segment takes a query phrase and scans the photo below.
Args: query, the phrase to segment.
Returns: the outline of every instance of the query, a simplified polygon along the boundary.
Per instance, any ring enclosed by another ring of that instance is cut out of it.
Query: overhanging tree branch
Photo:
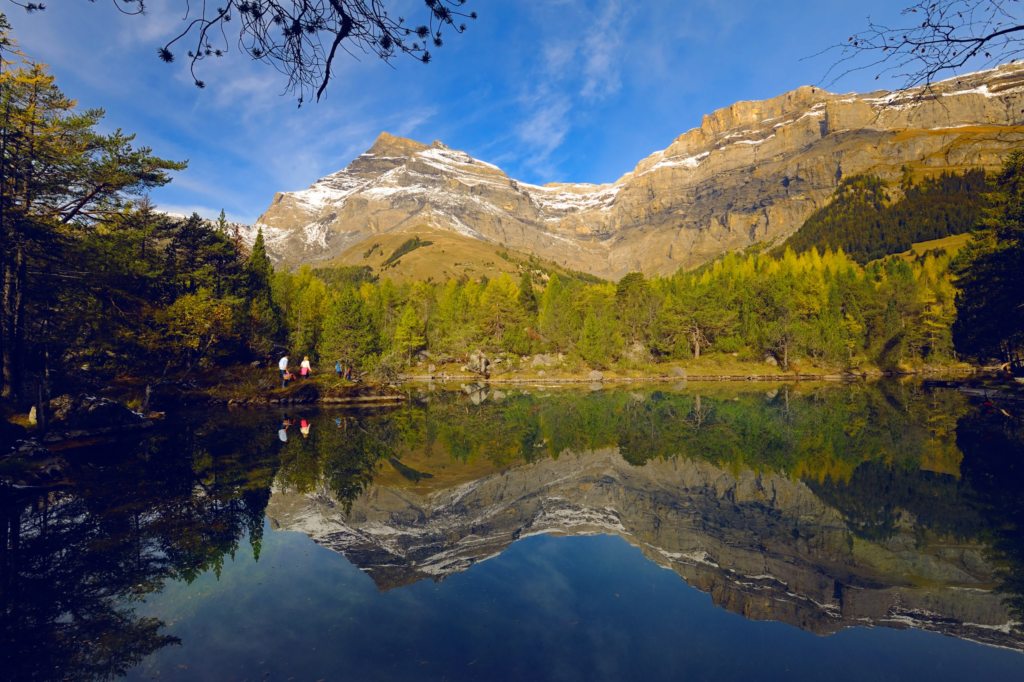
[[[415,27],[407,24],[403,17],[393,18],[387,11],[384,0],[224,0],[220,7],[202,0],[196,6],[188,0],[182,0],[184,7],[184,29],[158,49],[158,58],[167,63],[175,62],[177,46],[189,40],[194,41],[192,48],[186,50],[191,74],[196,87],[204,88],[206,84],[196,73],[200,61],[227,54],[230,44],[228,33],[237,17],[238,47],[253,59],[274,67],[288,78],[286,90],[297,96],[300,107],[308,94],[315,91],[318,102],[334,74],[332,67],[339,48],[352,53],[351,48],[377,57],[389,63],[398,55],[406,55],[424,63],[431,61],[430,49],[443,46],[443,31],[464,32],[467,28],[462,19],[476,19],[476,13],[461,11],[468,0],[424,0],[427,12],[426,23]],[[124,14],[139,15],[146,13],[146,0],[111,0],[116,8]],[[45,9],[42,4],[9,0],[30,11]]]
[[[894,27],[877,23],[869,17],[867,28],[819,54],[839,52],[839,56],[822,79],[830,85],[849,73],[865,70],[876,70],[876,80],[884,74],[903,80],[903,88],[929,84],[948,76],[955,76],[965,67],[973,70],[989,68],[1003,62],[1016,59],[1024,53],[1024,11],[1019,0],[923,0],[901,11],[904,24]]]

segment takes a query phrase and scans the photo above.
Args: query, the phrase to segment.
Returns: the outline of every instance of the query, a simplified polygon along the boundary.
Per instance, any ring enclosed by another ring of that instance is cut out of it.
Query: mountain
[[[613,279],[633,270],[662,275],[697,266],[725,252],[791,236],[811,213],[825,205],[844,177],[869,173],[891,181],[900,178],[904,166],[912,166],[919,176],[999,166],[1006,152],[1024,142],[1024,63],[1008,65],[905,91],[839,95],[809,85],[766,101],[740,102],[705,116],[701,124],[637,164],[636,168],[611,184],[550,184],[539,186],[516,181],[495,166],[436,142],[428,145],[382,133],[371,148],[340,171],[316,181],[308,190],[278,193],[258,221],[273,252],[288,266],[330,260],[366,241],[394,230],[439,229],[532,253],[566,267]]]
[[[824,636],[854,626],[912,627],[1024,651],[1024,643],[999,595],[993,593],[994,571],[977,542],[950,538],[937,545],[921,547],[910,524],[901,524],[893,538],[869,541],[851,535],[841,513],[821,500],[807,485],[786,475],[734,470],[680,457],[631,466],[615,447],[563,455],[500,470],[478,463],[459,464],[445,454],[432,461],[402,457],[411,469],[435,471],[437,477],[411,484],[400,476],[380,476],[355,500],[349,512],[325,489],[310,495],[274,490],[266,511],[273,529],[304,532],[320,545],[343,554],[385,591],[427,579],[438,581],[503,552],[514,541],[536,534],[574,535],[615,534],[643,551],[646,557],[712,597],[716,605],[750,619],[781,621]]]

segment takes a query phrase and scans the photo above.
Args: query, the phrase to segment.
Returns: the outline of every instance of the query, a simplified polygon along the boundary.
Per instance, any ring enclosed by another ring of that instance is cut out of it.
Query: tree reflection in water
[[[4,643],[0,667],[4,679],[101,680],[119,676],[160,648],[179,643],[178,638],[162,633],[163,622],[135,614],[134,603],[161,589],[167,580],[191,581],[205,571],[220,572],[226,556],[231,556],[246,535],[256,555],[262,535],[263,519],[277,463],[271,429],[211,423],[201,427],[173,428],[145,441],[126,441],[67,452],[70,485],[38,496],[4,499],[0,520],[3,541],[0,545],[0,594]]]

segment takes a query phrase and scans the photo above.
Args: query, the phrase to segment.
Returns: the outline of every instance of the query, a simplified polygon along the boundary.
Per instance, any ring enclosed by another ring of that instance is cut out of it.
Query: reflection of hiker
[[[304,438],[308,438],[310,428],[310,424],[305,420],[301,420],[300,425],[300,431]]]
[[[287,354],[280,359],[279,364],[279,368],[282,381],[282,388],[286,387],[287,385],[285,377],[288,372],[288,364],[289,358]]]
[[[302,378],[306,378],[311,372],[311,367],[310,362],[308,356],[305,356],[300,366],[300,374]]]
[[[280,429],[278,434],[279,438],[282,442],[288,442],[287,429],[293,422],[287,418],[286,414],[282,419],[281,429]]]

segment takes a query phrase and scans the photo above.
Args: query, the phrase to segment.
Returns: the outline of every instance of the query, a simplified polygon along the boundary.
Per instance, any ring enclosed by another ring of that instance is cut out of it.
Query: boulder
[[[531,366],[535,368],[537,367],[544,366],[546,367],[554,364],[554,359],[550,356],[543,354],[538,354],[533,356],[531,363]]]
[[[631,345],[623,351],[623,356],[627,359],[633,362],[648,362],[651,358],[649,351],[642,343],[637,342]]]
[[[27,438],[27,430],[23,426],[9,422],[5,419],[0,418],[0,455],[13,448],[16,442]]]
[[[594,370],[589,373],[588,377],[591,381],[596,382],[602,381],[604,377],[603,373],[596,370]]]
[[[428,364],[428,372],[432,374],[436,372],[436,367],[434,364],[430,364],[429,366]]]
[[[677,366],[674,366],[670,368],[669,372],[671,376],[686,379],[687,375],[686,371],[682,368]]]
[[[764,357],[764,362],[770,366],[774,367],[778,366],[778,362],[774,356],[769,354]]]
[[[67,394],[52,400],[49,405],[53,411],[52,428],[68,431],[91,431],[141,425],[147,422],[144,416],[112,400],[86,395],[74,396]]]

